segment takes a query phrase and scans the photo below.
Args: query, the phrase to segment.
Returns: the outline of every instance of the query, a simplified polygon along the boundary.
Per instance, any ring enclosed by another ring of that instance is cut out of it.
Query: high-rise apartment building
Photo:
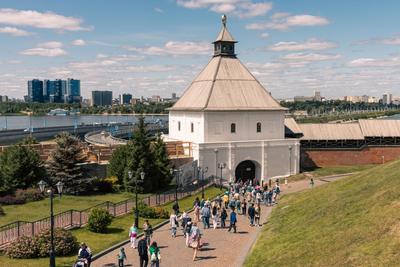
[[[111,106],[112,104],[112,91],[92,91],[92,106]]]
[[[124,105],[131,104],[132,96],[131,94],[122,94],[120,97],[120,104]]]
[[[28,101],[33,102],[38,102],[61,103],[79,103],[81,99],[80,92],[80,80],[71,79],[65,80],[58,79],[54,80],[46,80],[42,81],[35,79],[28,82]]]
[[[384,93],[386,94],[383,94],[382,99],[382,104],[387,105],[388,105],[392,104],[393,100],[392,94],[388,93]]]
[[[37,79],[33,79],[33,80],[28,81],[28,98],[27,98],[29,102],[43,102],[43,81]]]

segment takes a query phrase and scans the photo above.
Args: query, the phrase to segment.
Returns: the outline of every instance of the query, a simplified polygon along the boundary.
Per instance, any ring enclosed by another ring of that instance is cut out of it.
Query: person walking
[[[171,235],[174,239],[176,237],[177,227],[178,226],[177,215],[175,213],[171,213],[170,218],[171,234]]]
[[[206,205],[202,208],[201,212],[204,228],[204,229],[209,228],[210,228],[209,220],[211,212],[209,207],[210,206]]]
[[[216,202],[212,209],[212,213],[213,225],[213,229],[216,229],[218,225],[219,216],[219,212],[218,205]]]
[[[148,220],[145,220],[145,222],[143,226],[144,235],[145,235],[147,241],[147,245],[150,245],[150,243],[153,232],[152,226],[150,224]]]
[[[118,258],[118,267],[124,267],[124,260],[127,259],[126,254],[123,247],[121,247],[120,251],[117,256]]]
[[[310,180],[310,187],[313,188],[314,186],[314,181],[312,177]]]
[[[260,204],[257,204],[255,208],[255,223],[257,226],[261,226],[260,223],[261,209]]]
[[[159,266],[161,259],[160,250],[156,242],[154,241],[153,241],[149,249],[150,267],[159,267]]]
[[[136,249],[136,240],[138,233],[138,229],[136,224],[133,224],[130,228],[129,232],[129,236],[131,244],[131,246],[132,248]]]
[[[268,193],[268,206],[272,206],[272,204],[273,192],[271,188]]]
[[[179,209],[180,209],[179,205],[177,201],[175,201],[175,202],[172,208],[173,208],[174,211],[177,216],[179,213]]]
[[[147,267],[148,263],[148,249],[147,240],[145,236],[143,236],[141,240],[138,243],[137,250],[138,248],[138,253],[140,261],[140,267]]]
[[[194,208],[194,221],[196,222],[200,222],[200,207],[199,205],[195,205]]]
[[[254,205],[252,202],[250,206],[248,209],[248,214],[250,221],[250,226],[254,226],[255,210]]]
[[[186,241],[185,243],[187,247],[189,247],[190,235],[191,230],[192,226],[192,222],[193,221],[189,220],[186,225],[185,228],[185,235]]]
[[[197,253],[199,249],[201,246],[201,235],[200,230],[197,226],[197,224],[198,223],[194,222],[192,228],[191,228],[189,244],[191,248],[192,247],[194,252],[193,257],[193,261],[195,261],[197,256]]]
[[[222,207],[221,216],[221,228],[225,228],[226,226],[225,222],[227,217],[227,213],[225,207]]]
[[[236,213],[234,208],[233,208],[230,214],[230,225],[228,231],[229,233],[233,227],[234,233],[236,233],[236,226],[237,218]]]
[[[245,198],[243,198],[241,202],[241,207],[242,215],[246,215],[247,209],[247,203]]]
[[[179,220],[181,221],[181,225],[183,234],[184,237],[185,235],[185,228],[187,223],[190,218],[188,214],[187,215],[186,211],[184,211]],[[176,225],[179,226],[179,225],[180,224]]]
[[[228,194],[224,194],[223,198],[223,202],[226,210],[228,207],[229,198]]]
[[[83,260],[86,264],[87,267],[90,267],[92,259],[92,254],[91,249],[85,244],[87,243],[81,243],[80,246],[80,250],[79,248],[78,255],[79,259],[83,259]]]

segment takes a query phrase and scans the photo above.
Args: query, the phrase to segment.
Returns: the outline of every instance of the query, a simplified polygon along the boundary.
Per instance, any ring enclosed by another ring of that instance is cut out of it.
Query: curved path
[[[215,230],[211,228],[203,231],[201,222],[200,227],[203,236],[202,240],[205,244],[199,253],[196,261],[192,262],[193,251],[185,246],[185,241],[180,228],[176,238],[171,238],[169,225],[166,225],[155,231],[153,238],[157,242],[161,249],[161,254],[162,260],[160,266],[182,267],[187,266],[217,266],[232,267],[241,266],[255,241],[262,227],[250,227],[247,217],[238,214],[237,233],[230,233],[225,229],[218,228]],[[117,266],[117,256],[119,249],[117,249],[96,260],[92,264],[93,267],[108,267]],[[282,194],[298,192],[309,188],[309,180],[290,183],[286,186],[282,184]],[[124,266],[138,266],[139,262],[137,250],[134,250],[129,244],[124,246],[127,256],[127,260]],[[335,176],[323,177],[315,180],[315,186],[319,186],[335,180],[349,176],[347,175],[339,175]],[[262,206],[261,221],[265,225],[271,213],[272,207],[268,207]]]

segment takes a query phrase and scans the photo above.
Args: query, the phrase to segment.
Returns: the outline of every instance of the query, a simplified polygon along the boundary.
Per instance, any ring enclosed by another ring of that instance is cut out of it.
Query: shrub
[[[168,219],[170,216],[169,212],[165,209],[160,207],[155,207],[154,210],[155,208],[156,215],[157,217],[155,218]]]
[[[46,196],[42,193],[41,193],[39,189],[33,188],[22,190],[24,189],[18,189],[15,194],[16,198],[21,199],[25,199],[26,202],[38,201],[44,199],[45,197]]]
[[[32,237],[23,236],[6,247],[5,252],[10,258],[26,259],[30,258],[47,257],[49,254],[51,244],[50,243],[50,230],[46,230],[48,231],[43,232],[36,236]],[[55,247],[55,251],[57,256],[65,256],[70,255],[76,253],[79,247],[76,239],[69,230],[61,229],[55,229],[54,238]]]
[[[24,259],[33,258],[37,258],[38,256],[38,247],[36,243],[34,242],[34,238],[25,236],[23,236],[18,239],[10,244],[10,245],[6,247],[5,252],[10,258]]]
[[[12,195],[5,195],[7,196],[0,197],[0,204],[5,205],[17,205],[26,203],[25,198],[18,198]]]
[[[93,232],[101,233],[105,233],[107,231],[107,227],[111,224],[112,220],[112,216],[109,213],[109,212],[103,209],[93,208],[95,209],[92,209],[89,216],[88,225],[88,229]]]
[[[158,218],[163,218],[161,219],[169,218],[169,216],[170,216],[168,211],[160,207],[156,207],[154,208],[149,206],[143,202],[139,202],[138,204],[139,216],[145,218],[153,219]]]
[[[70,231],[63,229],[59,228],[54,231],[54,237],[55,251],[57,256],[64,256],[73,254],[77,253],[79,246],[77,241]],[[38,257],[44,257],[48,256],[51,246],[50,240],[51,236],[50,229],[38,235],[35,241],[38,247]]]

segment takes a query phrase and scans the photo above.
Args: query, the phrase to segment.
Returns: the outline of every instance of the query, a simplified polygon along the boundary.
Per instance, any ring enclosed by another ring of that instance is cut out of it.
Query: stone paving
[[[185,247],[185,240],[180,229],[176,238],[171,238],[169,224],[162,227],[154,232],[152,240],[157,241],[161,252],[161,261],[160,266],[172,266],[176,267],[193,266],[219,266],[232,267],[241,266],[255,241],[262,227],[250,227],[248,218],[242,215],[238,215],[237,234],[227,232],[227,229],[216,228],[215,230],[212,228],[204,230],[202,223],[199,224],[202,235],[203,248],[198,252],[196,261],[192,261],[193,253],[193,249]],[[117,266],[117,255],[120,249],[117,249],[96,260],[92,264],[93,267],[108,267]],[[300,181],[281,186],[282,194],[292,193],[304,190],[309,188],[309,181]],[[139,266],[138,250],[131,248],[129,244],[124,246],[127,256],[127,260],[124,266]],[[270,215],[272,208],[270,207],[262,206],[261,218],[260,223],[265,224]],[[327,178],[323,181],[315,178],[315,186],[319,186],[323,184],[327,183]],[[344,177],[330,176],[329,180],[336,180]]]

